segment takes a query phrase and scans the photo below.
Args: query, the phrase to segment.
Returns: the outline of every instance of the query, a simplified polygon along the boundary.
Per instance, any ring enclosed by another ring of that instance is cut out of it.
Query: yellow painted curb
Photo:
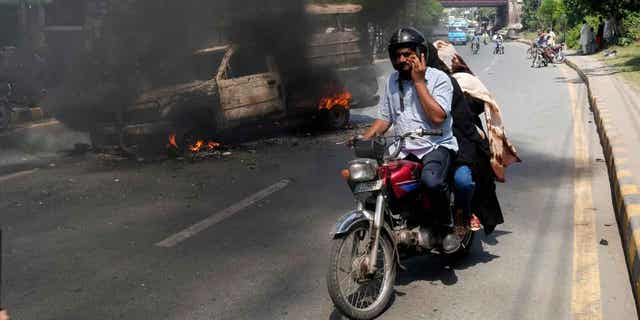
[[[624,250],[626,254],[627,266],[636,303],[636,310],[640,311],[640,278],[640,274],[634,274],[633,267],[638,254],[637,250],[640,246],[640,228],[631,227],[631,218],[640,217],[640,204],[634,204],[626,202],[624,196],[640,194],[640,188],[635,184],[628,183],[622,184],[621,178],[633,178],[633,173],[622,166],[629,162],[627,150],[621,140],[623,138],[612,124],[612,118],[607,107],[598,104],[599,100],[594,94],[589,82],[589,77],[573,62],[568,59],[564,63],[576,71],[586,85],[591,109],[594,113],[595,121],[609,172],[611,187],[614,199],[614,207],[616,216],[620,225],[623,239],[629,239],[623,242]]]

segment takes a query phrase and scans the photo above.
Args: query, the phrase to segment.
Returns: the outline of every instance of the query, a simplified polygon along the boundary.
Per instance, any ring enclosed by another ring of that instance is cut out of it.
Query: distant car
[[[465,28],[457,26],[450,26],[448,30],[448,41],[455,45],[459,44],[466,45],[468,41],[467,33],[465,32]]]

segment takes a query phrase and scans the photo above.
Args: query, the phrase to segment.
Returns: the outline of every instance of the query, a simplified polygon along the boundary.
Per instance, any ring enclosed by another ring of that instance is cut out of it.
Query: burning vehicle
[[[351,107],[363,107],[377,104],[379,99],[376,72],[374,68],[374,55],[366,22],[360,14],[363,8],[361,5],[351,4],[308,4],[305,11],[311,18],[312,23],[315,27],[309,48],[308,57],[314,66],[331,69],[344,87],[352,94]]]
[[[317,24],[322,32],[314,33],[309,43],[306,58],[315,70],[329,70],[332,75],[322,88],[310,91],[300,87],[309,84],[288,82],[286,73],[281,72],[273,57],[259,54],[250,47],[231,44],[207,48],[196,51],[189,62],[196,79],[176,85],[149,90],[138,96],[133,104],[116,113],[112,112],[95,116],[101,120],[90,132],[94,149],[101,150],[115,148],[130,154],[136,154],[146,150],[158,150],[165,145],[169,135],[175,146],[188,149],[197,143],[253,123],[275,122],[285,120],[311,119],[329,128],[342,128],[348,124],[351,105],[362,102],[375,96],[378,88],[371,57],[363,45],[367,40],[361,38],[356,30],[341,22],[341,15],[353,15],[363,8],[355,5],[318,5],[307,7],[307,14],[320,18]]]

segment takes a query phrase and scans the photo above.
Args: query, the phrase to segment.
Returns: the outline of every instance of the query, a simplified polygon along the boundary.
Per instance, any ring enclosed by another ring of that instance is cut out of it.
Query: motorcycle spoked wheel
[[[339,238],[334,239],[330,256],[330,263],[327,278],[327,285],[330,297],[338,310],[345,315],[353,319],[372,319],[380,315],[387,307],[391,299],[397,271],[394,250],[391,240],[383,231],[380,235],[376,265],[377,271],[372,275],[367,275],[363,268],[369,258],[369,222],[362,222],[353,227],[347,234]]]
[[[565,63],[563,62],[566,60],[566,56],[563,54],[559,53],[554,56],[553,62],[557,64]]]
[[[8,129],[10,121],[11,114],[8,106],[5,105],[0,103],[0,131],[2,131]]]

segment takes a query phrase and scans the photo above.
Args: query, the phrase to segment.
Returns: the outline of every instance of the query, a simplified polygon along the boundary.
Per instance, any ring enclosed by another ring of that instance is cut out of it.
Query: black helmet
[[[390,39],[388,47],[389,56],[393,61],[393,55],[395,51],[399,48],[403,48],[407,47],[415,49],[419,47],[421,48],[422,52],[426,52],[425,42],[425,38],[423,34],[419,31],[414,28],[410,27],[403,27],[394,32]]]

